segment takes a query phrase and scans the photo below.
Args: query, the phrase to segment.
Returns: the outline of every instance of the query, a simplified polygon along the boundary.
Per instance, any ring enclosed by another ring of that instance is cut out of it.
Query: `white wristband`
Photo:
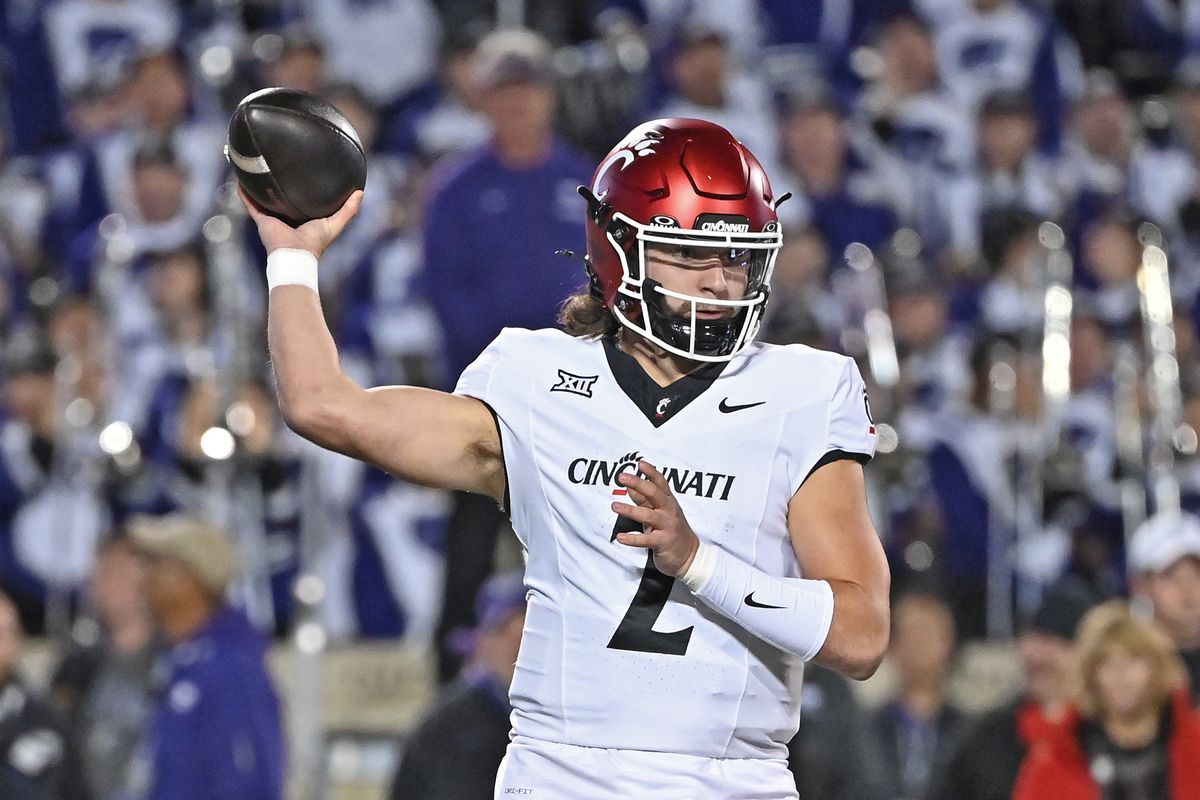
[[[822,648],[831,628],[835,602],[832,587],[827,581],[773,576],[715,547],[702,544],[687,571],[680,579],[691,588],[695,596],[761,639],[806,661],[814,657]]]
[[[713,548],[701,542],[687,570],[679,579],[693,592],[698,592],[711,577],[716,564],[716,553]]]
[[[269,292],[278,286],[287,285],[298,285],[305,286],[317,293],[318,285],[317,257],[309,251],[295,248],[280,248],[271,252],[267,259],[266,273]]]

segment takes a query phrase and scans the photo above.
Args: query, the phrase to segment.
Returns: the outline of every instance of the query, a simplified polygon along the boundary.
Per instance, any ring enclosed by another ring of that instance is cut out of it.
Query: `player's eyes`
[[[726,266],[745,267],[751,260],[751,250],[744,248],[732,248],[718,251],[714,247],[702,248],[683,246],[672,248],[669,254],[678,259],[688,261],[707,261],[717,256]]]

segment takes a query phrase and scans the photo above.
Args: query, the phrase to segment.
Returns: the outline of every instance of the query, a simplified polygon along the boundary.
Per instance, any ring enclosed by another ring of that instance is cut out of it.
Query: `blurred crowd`
[[[1128,541],[1147,512],[1200,508],[1200,357],[1200,7],[1189,0],[528,0],[522,3],[464,0],[0,0],[0,585],[25,630],[61,636],[97,614],[88,591],[115,536],[134,515],[194,514],[229,531],[240,569],[227,588],[253,627],[281,635],[311,615],[333,640],[404,637],[436,647],[439,678],[467,680],[461,702],[501,702],[503,691],[472,668],[481,610],[475,602],[506,542],[506,520],[489,500],[429,491],[303,444],[277,418],[264,335],[264,254],[233,193],[221,148],[232,107],[254,89],[279,85],[320,93],[350,118],[368,151],[368,189],[359,217],[321,261],[322,299],[347,372],[365,384],[402,383],[446,388],[503,326],[553,326],[557,303],[582,283],[584,203],[575,190],[631,125],[656,116],[697,116],[723,124],[752,148],[787,201],[779,209],[786,227],[762,339],[844,350],[862,359],[876,420],[890,427],[871,472],[872,506],[899,589],[915,599],[896,608],[896,658],[919,661],[937,647],[904,643],[943,628],[966,640],[1045,628],[1066,643],[1075,627],[1047,619],[1046,600],[1067,593],[1088,605],[1136,592],[1140,573]],[[921,686],[876,722],[906,778],[891,791],[917,797],[958,718]],[[1068,394],[1051,397],[1042,367],[1053,281],[1070,288]],[[1147,336],[1138,273],[1150,245],[1169,256],[1171,313],[1157,337]],[[880,367],[863,313],[887,312],[898,371]],[[815,669],[804,702],[812,719],[849,690]],[[1134,648],[1157,638],[1111,610],[1102,628]],[[866,292],[845,254],[869,252],[883,291]],[[1022,634],[1017,647],[1031,675],[1058,658]],[[1195,674],[1196,633],[1176,637]],[[1038,724],[1013,711],[1000,728]],[[1065,274],[1050,267],[1063,252],[1072,257]],[[301,574],[320,592],[293,591]]]

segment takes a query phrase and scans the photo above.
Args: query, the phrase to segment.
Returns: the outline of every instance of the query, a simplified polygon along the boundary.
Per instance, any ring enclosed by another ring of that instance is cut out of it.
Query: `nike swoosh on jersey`
[[[778,606],[760,603],[753,599],[753,591],[744,597],[744,601],[746,605],[757,608],[770,609],[779,609],[786,608],[783,606]]]
[[[761,401],[744,404],[734,405],[728,404],[728,398],[723,398],[719,404],[719,410],[723,413],[731,413],[765,404],[766,401]]]

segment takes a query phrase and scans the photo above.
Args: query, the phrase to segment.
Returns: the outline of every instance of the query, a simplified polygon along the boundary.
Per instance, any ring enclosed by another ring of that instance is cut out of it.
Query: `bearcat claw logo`
[[[643,457],[635,451],[611,462],[592,458],[575,458],[567,467],[567,478],[573,484],[611,487],[613,495],[627,495],[627,490],[616,481],[621,473],[630,472],[646,478],[637,468],[637,463]],[[728,500],[736,476],[724,474],[659,465],[659,469],[665,478],[673,493],[722,500]]]
[[[663,134],[656,130],[642,131],[635,129],[604,162],[597,171],[593,184],[593,190],[600,186],[601,180],[608,170],[619,162],[618,171],[622,171],[638,158],[654,154],[658,145],[663,141]]]

